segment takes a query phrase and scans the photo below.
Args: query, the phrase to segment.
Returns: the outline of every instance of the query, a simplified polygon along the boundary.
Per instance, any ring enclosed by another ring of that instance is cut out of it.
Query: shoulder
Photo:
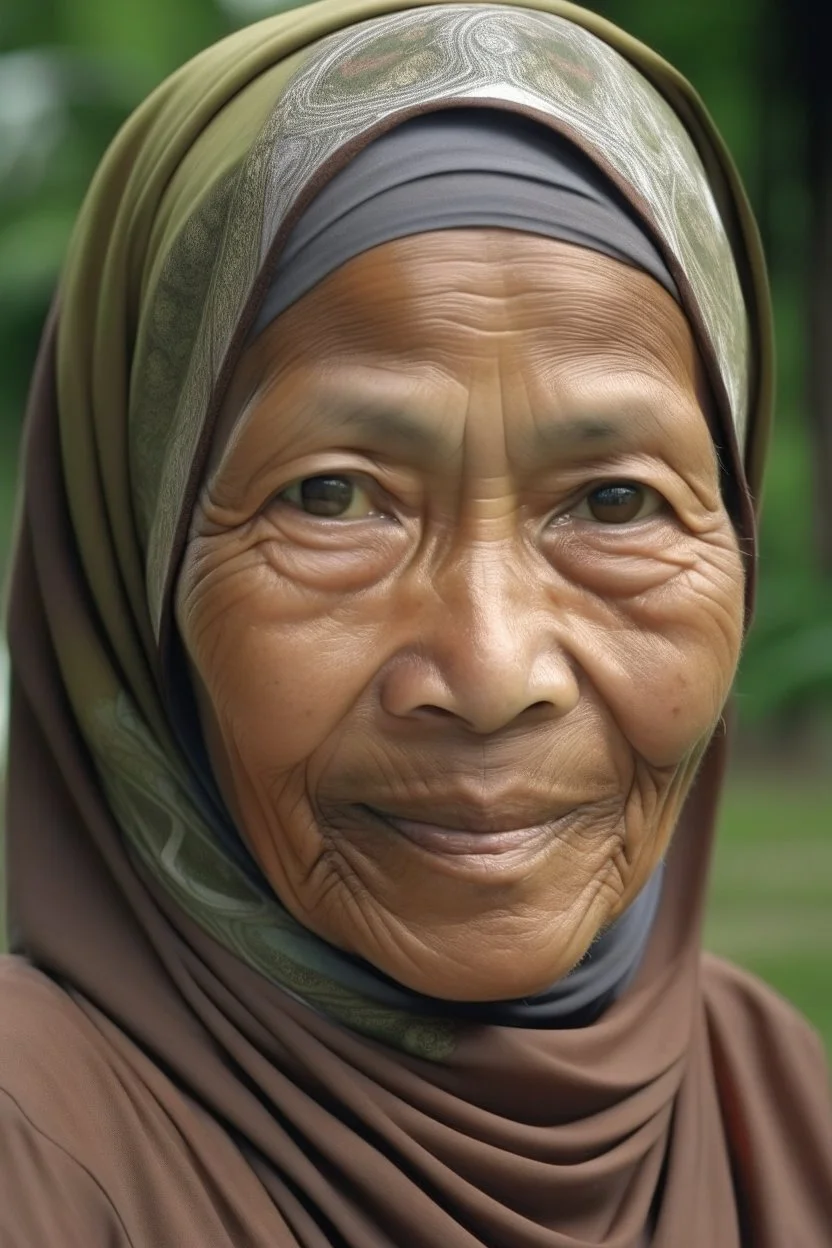
[[[110,1020],[19,958],[0,958],[0,1172],[0,1247],[28,1248],[47,1244],[70,1248],[159,1248],[197,1242],[204,1248],[230,1248],[237,1243],[217,1210],[257,1205],[262,1189],[238,1147],[219,1123],[183,1092],[155,1062]],[[80,1228],[75,1239],[62,1232],[20,1233],[19,1226],[36,1226],[41,1211],[52,1211],[56,1223]]]
[[[702,983],[710,1055],[723,1121],[739,1182],[753,1226],[766,1228],[767,1242],[790,1244],[795,1227],[828,1228],[832,1223],[832,1111],[826,1054],[819,1036],[802,1015],[780,995],[754,976],[715,957],[704,957]],[[801,1243],[827,1242],[825,1238],[801,1238]]]
[[[10,1095],[0,1089],[0,1237],[0,1244],[23,1248],[33,1248],[37,1245],[59,1244],[64,1248],[133,1247],[112,1203],[98,1181],[70,1154],[33,1123]]]
[[[705,953],[702,964],[702,981],[706,1010],[713,1033],[722,1034],[726,1046],[745,1048],[745,1043],[751,1042],[753,1050],[766,1060],[775,1058],[779,1054],[805,1069],[808,1062],[823,1088],[826,1081],[827,1062],[822,1039],[805,1017],[786,999],[758,977],[729,962]]]
[[[19,958],[4,957],[0,959],[0,1088],[35,1122],[46,1113],[56,1127],[67,1109],[86,1102],[87,1086],[95,1074],[100,1076],[103,1057],[83,1013],[68,994],[47,977]]]
[[[0,1169],[0,1243],[23,1247],[59,1243],[66,1248],[94,1248],[99,1244],[128,1246],[131,1242],[99,1178],[83,1159],[68,1127],[74,1117],[77,1129],[79,1107],[85,1081],[68,1076],[78,1070],[72,1055],[83,1045],[74,1015],[80,1012],[59,988],[17,959],[0,958],[0,1150],[4,1161]]]
[[[110,1048],[71,996],[52,980],[19,958],[1,957],[0,962],[0,1089],[28,1120],[73,1154],[83,1148],[84,1140],[79,1137],[79,1124],[111,1111],[115,1101],[109,1094],[118,1090],[118,1075]]]

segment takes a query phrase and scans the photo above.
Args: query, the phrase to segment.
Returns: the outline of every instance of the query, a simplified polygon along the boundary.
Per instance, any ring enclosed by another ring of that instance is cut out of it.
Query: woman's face
[[[744,579],[737,539],[720,494],[720,472],[703,406],[704,389],[690,328],[675,301],[647,275],[587,250],[520,233],[460,229],[391,242],[352,260],[274,322],[241,360],[224,407],[218,446],[196,510],[177,594],[177,620],[193,670],[208,747],[228,806],[277,895],[300,923],[422,993],[457,1000],[507,999],[539,992],[573,968],[600,930],[631,904],[666,849],[684,794],[729,692],[741,643]]]

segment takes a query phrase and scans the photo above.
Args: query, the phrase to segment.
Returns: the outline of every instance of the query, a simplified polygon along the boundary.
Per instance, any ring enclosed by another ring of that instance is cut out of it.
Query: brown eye
[[[366,491],[348,476],[322,475],[304,478],[291,484],[282,491],[278,498],[311,516],[326,518],[349,519],[361,519],[376,513]]]
[[[589,493],[571,513],[575,516],[607,525],[620,525],[643,519],[659,510],[662,503],[661,497],[652,489],[635,483],[613,482],[598,487]]]

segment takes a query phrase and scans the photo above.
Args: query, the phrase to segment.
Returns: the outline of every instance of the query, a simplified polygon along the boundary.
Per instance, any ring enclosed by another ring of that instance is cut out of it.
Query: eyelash
[[[594,482],[572,503],[559,513],[550,517],[549,524],[555,524],[571,519],[585,519],[604,528],[628,527],[651,517],[667,508],[667,500],[655,488],[640,482],[624,478],[610,478],[605,480]],[[365,493],[372,507],[372,495],[383,492],[376,481],[355,473],[333,471],[328,473],[309,474],[289,483],[270,500],[288,506],[312,519],[331,521],[337,523],[354,523],[362,519],[390,518],[382,506],[364,516],[346,517],[332,514],[304,512],[302,505],[284,497],[290,490],[302,488],[306,483],[315,481],[346,482]],[[639,512],[646,505],[654,504],[646,516],[638,515],[631,519],[601,520],[596,517],[583,517],[576,515],[579,508],[590,500],[594,493],[627,489],[640,491],[644,497]]]
[[[282,503],[298,511],[302,514],[311,515],[303,512],[302,508],[284,497],[289,491],[303,486],[305,482],[316,481],[345,481],[363,491],[370,499],[372,495],[378,496],[384,492],[378,483],[359,474],[346,472],[332,471],[304,476],[288,484],[272,498],[271,503]],[[380,518],[388,514],[383,507],[379,507],[375,514],[371,513],[367,518]],[[322,520],[331,519],[344,521],[338,516],[332,517],[321,515],[315,517],[313,514],[310,518]]]

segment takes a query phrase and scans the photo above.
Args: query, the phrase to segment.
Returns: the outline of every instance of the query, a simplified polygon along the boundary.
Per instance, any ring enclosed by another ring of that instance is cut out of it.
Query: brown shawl
[[[593,15],[556,0],[513,6],[430,5],[417,10],[391,0],[326,0],[239,32],[178,71],[128,122],[103,162],[84,207],[38,364],[27,422],[24,495],[9,615],[13,676],[7,830],[12,957],[0,969],[0,1245],[15,1245],[367,1248],[634,1248],[650,1241],[657,1248],[822,1248],[832,1237],[832,1123],[822,1050],[807,1025],[760,983],[700,954],[701,918],[726,740],[716,735],[688,800],[669,855],[661,907],[639,977],[597,1024],[572,1031],[503,1028],[418,1018],[366,999],[332,973],[325,949],[231,858],[170,721],[170,593],[217,406],[287,230],[317,187],[356,149],[401,117],[461,100],[523,110],[566,133],[608,172],[654,231],[696,331],[723,421],[723,445],[741,485],[744,537],[753,546],[752,508],[765,447],[771,359],[766,288],[754,228],[729,160],[694,93],[665,63]]]

